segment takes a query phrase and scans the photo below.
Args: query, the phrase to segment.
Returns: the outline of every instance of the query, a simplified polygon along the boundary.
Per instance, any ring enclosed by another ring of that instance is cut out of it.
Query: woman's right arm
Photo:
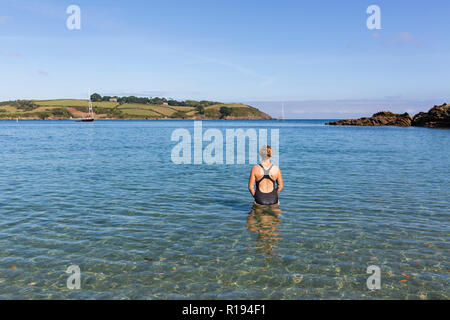
[[[248,187],[249,191],[252,195],[254,198],[255,192],[254,186],[255,184],[255,179],[254,168],[252,168],[249,179]]]

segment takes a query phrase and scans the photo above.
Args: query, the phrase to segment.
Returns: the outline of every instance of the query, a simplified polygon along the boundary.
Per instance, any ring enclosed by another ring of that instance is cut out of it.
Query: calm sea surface
[[[450,130],[385,127],[328,127],[321,121],[203,121],[203,128],[217,128],[223,132],[228,128],[280,128],[280,163],[286,187],[280,197],[280,210],[265,208],[252,210],[252,199],[246,187],[251,165],[176,165],[171,161],[172,131],[183,126],[193,132],[193,121],[97,121],[93,124],[67,121],[0,121],[0,298],[79,299],[355,299],[449,299],[450,209]],[[367,266],[376,265],[381,269],[381,290],[367,290]],[[81,268],[81,290],[69,290],[66,285],[69,275],[65,272],[71,264]]]

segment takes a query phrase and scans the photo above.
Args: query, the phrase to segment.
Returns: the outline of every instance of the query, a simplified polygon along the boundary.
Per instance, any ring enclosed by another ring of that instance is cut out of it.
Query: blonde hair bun
[[[259,152],[260,156],[264,159],[271,158],[272,156],[272,150],[271,146],[267,145],[264,145],[260,150]]]

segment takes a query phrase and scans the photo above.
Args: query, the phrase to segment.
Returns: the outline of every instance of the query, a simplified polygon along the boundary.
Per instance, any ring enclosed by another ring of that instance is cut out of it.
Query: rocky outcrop
[[[411,116],[407,113],[402,114],[398,114],[387,111],[383,111],[375,114],[371,118],[366,117],[358,119],[342,120],[339,121],[326,123],[328,125],[334,125],[367,126],[397,126],[406,127],[411,126],[412,120]]]
[[[421,112],[414,116],[412,123],[413,126],[423,127],[442,128],[450,128],[450,105],[444,104],[440,106],[435,106],[426,113],[425,112]]]

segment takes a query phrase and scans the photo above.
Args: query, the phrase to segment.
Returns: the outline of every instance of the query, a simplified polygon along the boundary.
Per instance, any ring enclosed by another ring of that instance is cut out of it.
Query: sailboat
[[[284,111],[284,102],[282,102],[281,112],[281,116],[279,120],[280,121],[284,121],[285,116]]]
[[[91,100],[90,89],[88,94],[89,96],[88,108],[89,107],[88,115],[86,117],[75,119],[76,122],[93,122],[94,120],[94,115],[93,108]]]

